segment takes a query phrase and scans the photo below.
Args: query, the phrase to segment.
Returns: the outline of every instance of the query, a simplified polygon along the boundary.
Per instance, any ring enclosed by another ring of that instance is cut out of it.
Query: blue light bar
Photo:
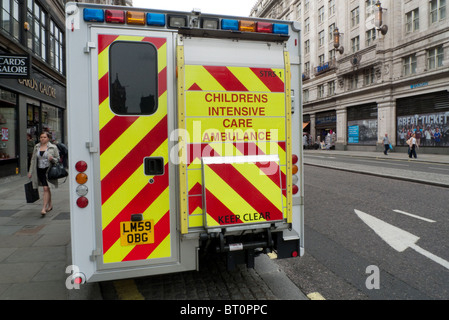
[[[238,20],[224,19],[222,19],[221,22],[221,29],[226,30],[233,30],[238,31],[239,29],[238,24]]]
[[[273,24],[273,34],[283,34],[288,35],[289,31],[288,30],[288,25],[282,24]]]
[[[166,25],[166,21],[165,16],[164,14],[151,13],[147,13],[147,25],[154,26],[164,26]]]
[[[83,13],[84,21],[91,22],[104,22],[105,17],[104,15],[104,11],[100,9],[94,9],[84,8],[84,9]]]

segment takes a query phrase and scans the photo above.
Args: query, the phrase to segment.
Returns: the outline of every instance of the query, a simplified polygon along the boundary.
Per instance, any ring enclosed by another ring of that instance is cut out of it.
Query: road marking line
[[[311,292],[313,293],[310,293],[306,296],[311,300],[326,300],[320,293],[316,292]]]
[[[118,296],[120,300],[145,300],[145,299],[138,290],[134,280],[130,279],[131,280],[126,280],[114,281],[114,286],[116,290]]]
[[[419,219],[420,219],[427,222],[433,223],[437,222],[436,221],[422,217],[409,213],[399,210],[392,210],[395,212],[402,214]]]
[[[432,167],[428,167],[429,169],[433,169],[440,170],[449,171],[449,169],[443,168]]]

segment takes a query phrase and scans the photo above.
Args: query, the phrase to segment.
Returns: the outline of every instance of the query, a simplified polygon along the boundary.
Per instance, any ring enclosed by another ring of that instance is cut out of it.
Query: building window
[[[19,7],[18,0],[0,0],[1,8],[0,17],[1,29],[2,29],[18,40],[19,38]]]
[[[30,29],[27,33],[27,46],[37,55],[46,60],[46,17],[47,15],[37,3],[33,0],[27,0],[27,20]]]
[[[430,20],[429,18],[430,23],[435,23],[446,18],[446,0],[431,0],[429,4],[430,6]]]
[[[324,6],[323,6],[319,8],[318,13],[318,23],[320,23],[324,22]]]
[[[324,44],[324,30],[320,31],[318,35],[319,41],[319,47],[322,47]]]
[[[332,63],[334,63],[336,58],[336,49],[333,49],[329,51],[329,61]]]
[[[414,9],[416,10],[411,11],[406,14],[406,33],[414,32],[415,31],[419,30],[419,9]]]
[[[318,98],[323,98],[324,96],[324,85],[318,85]]]
[[[328,12],[329,16],[329,17],[333,15],[334,13],[335,15],[335,0],[329,0]]]
[[[309,100],[309,91],[310,90],[307,89],[303,90],[303,100],[304,102],[308,102]]]
[[[412,55],[411,55],[402,59],[403,61],[403,76],[411,75],[412,74],[416,74],[417,60],[416,55],[414,54]]]
[[[358,7],[351,11],[351,27],[354,27],[358,25],[359,23],[359,7]]]
[[[304,32],[307,33],[310,31],[310,19],[308,18],[306,18],[304,22]]]
[[[49,60],[51,66],[61,73],[63,73],[63,34],[61,30],[51,19],[50,22],[50,50],[49,48],[50,62]]]
[[[307,12],[308,12],[309,8],[309,4],[310,0],[305,0],[304,3],[304,11]]]
[[[358,75],[356,74],[352,75],[351,74],[348,78],[348,89],[350,90],[357,89],[358,79]]]
[[[319,65],[322,66],[325,64],[325,55],[323,54],[319,56]]]
[[[428,64],[427,62],[428,69],[434,69],[443,66],[443,61],[444,55],[443,46],[440,46],[436,48],[433,48],[427,51],[427,58]]]
[[[335,23],[334,23],[330,25],[328,30],[329,40],[329,41],[333,41],[334,40],[333,37],[333,33],[335,29]]]
[[[335,81],[332,81],[328,82],[328,95],[331,96],[335,94]]]
[[[364,84],[365,86],[373,84],[375,80],[375,75],[374,68],[369,68],[364,70]]]
[[[351,39],[351,44],[353,54],[354,53],[360,50],[360,40],[359,36],[356,37]]]
[[[366,0],[365,3],[366,13],[366,17],[368,17],[375,13],[374,12],[375,4],[376,0]]]
[[[306,40],[304,43],[304,53],[306,54],[310,53],[310,40]]]
[[[367,47],[373,44],[376,39],[376,31],[374,27],[373,29],[366,31],[366,47]]]

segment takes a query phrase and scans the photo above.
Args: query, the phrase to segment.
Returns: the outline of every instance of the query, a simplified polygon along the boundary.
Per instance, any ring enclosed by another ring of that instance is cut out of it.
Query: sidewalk
[[[70,242],[69,182],[62,183],[58,189],[52,189],[52,196],[53,210],[47,214],[45,218],[41,217],[40,213],[42,206],[42,189],[39,190],[41,199],[31,204],[27,204],[25,199],[24,186],[29,180],[25,177],[0,178],[0,300],[22,300],[26,299],[53,300],[82,299],[101,299],[100,293],[93,290],[95,286],[88,287],[84,290],[67,290],[65,284],[66,278],[70,275],[65,273],[66,267],[71,265]]]

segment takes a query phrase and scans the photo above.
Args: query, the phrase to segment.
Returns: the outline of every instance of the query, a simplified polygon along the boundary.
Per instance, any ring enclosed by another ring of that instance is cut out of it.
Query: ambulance
[[[200,270],[199,256],[212,250],[213,256],[226,255],[225,262],[229,270],[241,263],[253,268],[257,254],[274,253],[278,259],[303,256],[304,250],[304,190],[303,186],[300,28],[296,22],[207,14],[195,9],[191,12],[167,11],[69,2],[66,7],[67,94],[70,197],[73,278],[80,282],[92,282]]]

